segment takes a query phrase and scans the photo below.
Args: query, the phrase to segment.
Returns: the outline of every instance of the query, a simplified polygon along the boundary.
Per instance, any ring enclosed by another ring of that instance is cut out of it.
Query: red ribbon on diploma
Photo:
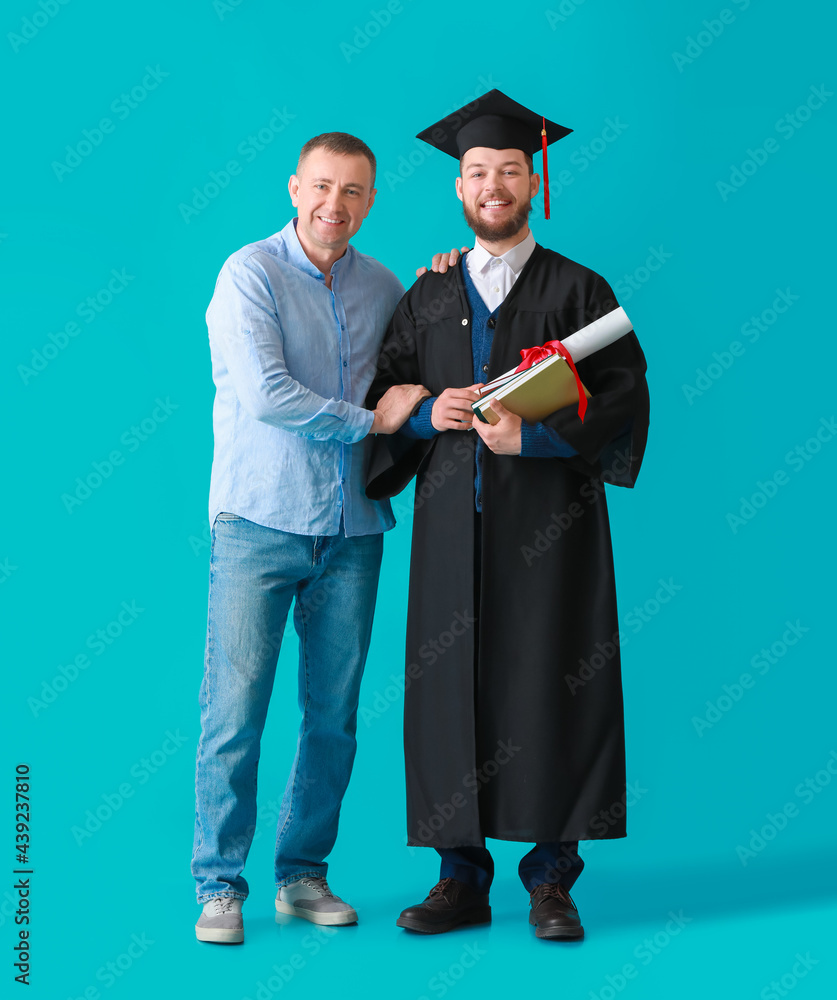
[[[572,358],[560,340],[551,340],[540,346],[521,350],[522,363],[514,370],[518,372],[523,371],[550,356],[556,354],[560,355],[568,364],[574,376],[579,396],[578,416],[583,423],[587,405],[587,398],[581,381]]]

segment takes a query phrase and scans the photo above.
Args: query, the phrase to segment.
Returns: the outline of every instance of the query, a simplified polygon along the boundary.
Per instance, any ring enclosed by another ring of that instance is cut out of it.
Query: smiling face
[[[304,249],[318,255],[326,254],[340,256],[351,238],[358,230],[373,204],[376,192],[374,188],[371,164],[365,156],[336,154],[318,147],[306,156],[288,183],[292,203],[298,210],[297,234]]]
[[[485,242],[496,243],[511,239],[527,227],[528,216],[531,209],[531,200],[538,192],[540,179],[537,174],[530,174],[529,166],[522,151],[513,149],[498,150],[485,147],[474,147],[466,152],[460,163],[460,177],[456,179],[456,192],[463,204],[466,221],[477,237]]]

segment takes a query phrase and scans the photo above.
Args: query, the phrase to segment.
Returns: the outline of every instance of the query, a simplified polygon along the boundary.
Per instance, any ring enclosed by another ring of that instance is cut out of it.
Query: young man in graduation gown
[[[584,932],[569,891],[582,868],[577,841],[626,836],[624,728],[614,571],[604,483],[633,487],[644,452],[649,417],[645,359],[633,332],[577,364],[579,376],[591,394],[582,422],[577,403],[530,424],[496,404],[500,420],[494,427],[473,418],[476,388],[520,364],[522,350],[564,338],[618,306],[608,282],[591,270],[535,243],[527,219],[541,179],[532,172],[532,155],[542,144],[542,119],[495,90],[419,135],[461,161],[456,189],[477,244],[456,267],[422,275],[398,305],[388,328],[368,406],[395,383],[422,383],[432,392],[395,437],[377,438],[366,483],[370,498],[392,497],[417,475],[407,633],[405,719],[408,843],[436,848],[441,856],[441,879],[424,902],[402,911],[398,925],[428,934],[490,920],[489,891],[494,869],[485,838],[522,842],[519,874],[530,895],[530,920],[540,938],[579,938]],[[546,145],[571,131],[545,120]]]

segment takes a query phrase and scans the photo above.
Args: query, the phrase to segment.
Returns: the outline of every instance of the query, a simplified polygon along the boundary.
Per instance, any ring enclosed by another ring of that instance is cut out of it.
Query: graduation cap
[[[549,190],[547,156],[547,145],[568,135],[572,130],[537,115],[498,90],[493,89],[419,133],[417,137],[459,160],[470,148],[481,147],[496,149],[520,149],[531,156],[540,148],[543,153],[544,195],[545,218],[549,220]]]

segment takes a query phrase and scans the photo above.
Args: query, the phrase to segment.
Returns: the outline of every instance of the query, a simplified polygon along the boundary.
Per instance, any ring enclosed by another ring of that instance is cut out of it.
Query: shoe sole
[[[215,928],[195,927],[196,937],[199,941],[223,944],[236,944],[243,943],[244,939],[244,929]]]
[[[448,922],[444,924],[435,924],[425,923],[417,919],[400,917],[396,922],[396,926],[416,932],[426,934],[444,933],[460,927],[491,923],[491,911],[490,907],[476,909],[460,918]]]
[[[535,927],[536,937],[540,939],[573,940],[578,940],[584,938],[584,930],[582,926],[572,927],[564,927],[540,928],[533,914],[530,910],[529,921],[530,925]]]
[[[358,919],[356,911],[352,909],[339,912],[317,912],[302,908],[298,908],[291,904],[286,903],[280,900],[275,900],[275,906],[277,911],[284,914],[300,917],[316,924],[329,926],[355,924]]]

